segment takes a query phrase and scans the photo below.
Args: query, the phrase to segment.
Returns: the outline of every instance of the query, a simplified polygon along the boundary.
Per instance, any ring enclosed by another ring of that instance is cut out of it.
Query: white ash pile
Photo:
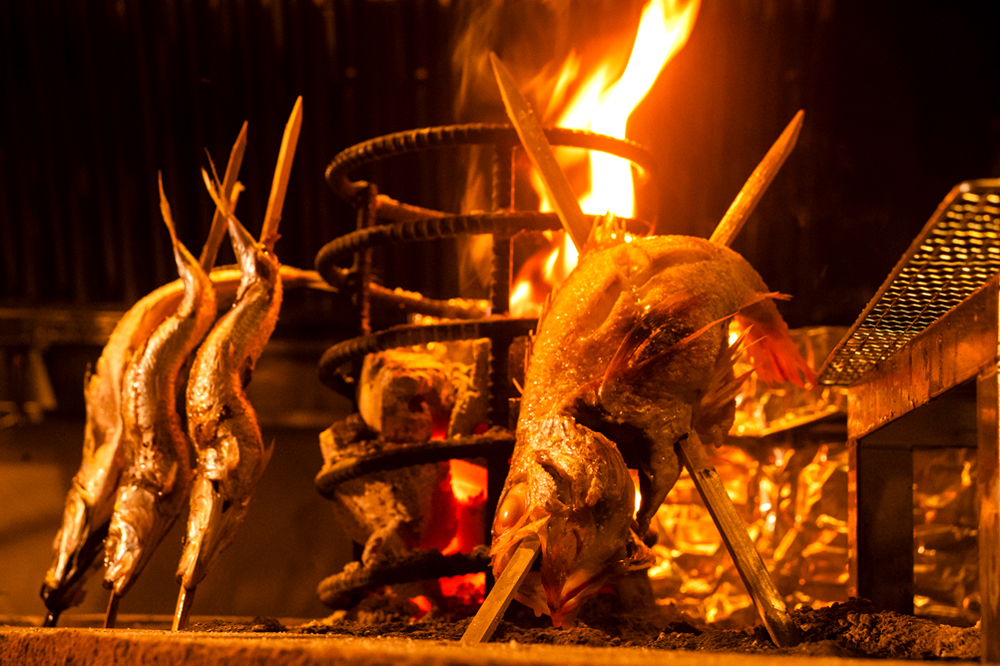
[[[436,343],[370,354],[365,359],[357,391],[358,413],[324,430],[319,439],[325,466],[320,474],[353,458],[388,450],[401,450],[435,440],[463,437],[484,432],[488,422],[490,341],[480,340]],[[460,533],[484,534],[481,500],[471,505],[477,515],[462,516],[452,477],[452,463],[444,461],[372,473],[340,483],[332,496],[335,514],[347,535],[364,548],[360,563],[348,565],[370,567],[398,559],[414,551],[426,549],[449,550]]]

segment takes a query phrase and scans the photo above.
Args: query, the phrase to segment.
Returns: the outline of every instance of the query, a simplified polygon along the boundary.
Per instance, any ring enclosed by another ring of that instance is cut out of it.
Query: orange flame
[[[650,0],[643,10],[632,52],[625,70],[617,81],[612,81],[612,63],[607,61],[589,76],[558,118],[556,125],[563,127],[588,130],[624,139],[629,116],[647,94],[664,66],[685,44],[692,30],[701,0]],[[579,201],[585,213],[600,215],[610,212],[621,217],[633,217],[635,213],[634,183],[631,164],[626,160],[604,153],[556,149],[556,158],[566,171],[584,159],[589,160],[589,185]],[[516,316],[536,316],[546,295],[576,264],[576,252],[567,241],[555,245],[544,259],[528,262],[519,274],[511,293],[511,315]],[[578,74],[579,60],[575,54],[570,54],[560,71],[554,89],[557,97]],[[537,173],[531,173],[531,180],[540,197],[540,211],[552,211]],[[549,265],[562,267],[561,271],[544,269]]]

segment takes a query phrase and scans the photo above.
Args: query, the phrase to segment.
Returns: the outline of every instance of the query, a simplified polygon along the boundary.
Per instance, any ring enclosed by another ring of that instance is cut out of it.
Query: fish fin
[[[162,178],[162,172],[158,172],[158,180],[160,199],[160,204],[161,214],[169,232],[176,262],[178,267],[178,271],[183,274],[183,266],[186,265],[190,266],[198,263],[183,244],[178,238],[174,221],[172,217],[171,210],[165,194]]]
[[[262,471],[268,465],[273,453],[275,448],[275,444],[276,440],[272,439],[271,444],[263,452],[257,467]]]
[[[791,339],[788,327],[779,314],[772,300],[783,296],[768,293],[743,306],[736,316],[738,322],[747,329],[747,353],[759,379],[767,383],[787,381],[803,388],[815,384],[816,378],[814,371],[800,354],[795,342]]]
[[[745,382],[754,371],[751,369],[737,376],[734,372],[734,366],[737,359],[746,352],[749,343],[747,339],[748,330],[743,328],[735,340],[730,343],[726,351],[721,355],[703,396],[697,405],[693,420],[694,426],[704,442],[720,444],[722,436],[730,429],[735,413],[735,399]]]
[[[627,232],[625,219],[617,216],[609,211],[607,214],[597,219],[591,229],[581,254],[598,251],[627,242]]]
[[[706,297],[702,294],[693,294],[687,291],[680,291],[654,305],[635,324],[623,339],[608,365],[601,385],[601,389],[625,375],[640,368],[656,358],[660,358],[700,335],[716,323],[714,322],[688,335],[664,348],[653,351],[656,343],[661,341],[664,336],[671,333],[669,327],[685,315],[703,304]]]

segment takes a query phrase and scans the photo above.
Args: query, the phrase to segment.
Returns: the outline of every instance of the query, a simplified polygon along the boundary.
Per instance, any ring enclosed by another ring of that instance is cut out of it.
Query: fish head
[[[542,544],[539,571],[530,573],[520,587],[517,598],[540,614],[550,614],[556,627],[573,618],[581,603],[618,577],[647,563],[648,552],[632,533],[635,492],[634,485],[618,448],[604,436],[578,424],[568,415],[546,420],[531,432],[519,426],[520,452],[516,457],[499,503],[493,526],[493,564],[495,576],[500,574],[519,543],[525,538],[535,534]]]
[[[231,242],[241,270],[241,281],[240,294],[249,282],[258,279],[268,282],[272,282],[277,279],[279,268],[277,259],[272,252],[268,251],[263,243],[256,241],[250,233],[233,215],[228,218]]]
[[[62,525],[55,539],[53,561],[45,576],[41,591],[41,597],[50,611],[59,612],[82,602],[86,594],[85,585],[88,575],[103,563],[100,556],[107,533],[107,519],[94,521],[94,512],[78,488],[74,484],[67,496]]]

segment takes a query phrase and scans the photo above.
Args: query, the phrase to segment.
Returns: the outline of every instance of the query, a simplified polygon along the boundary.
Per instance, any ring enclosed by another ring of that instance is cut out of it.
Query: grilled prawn
[[[144,345],[137,349],[125,371],[122,396],[122,443],[125,465],[117,492],[105,546],[105,586],[113,589],[107,623],[113,624],[117,600],[127,592],[183,508],[190,485],[190,446],[175,407],[178,377],[183,364],[210,328],[216,314],[216,297],[210,277],[177,238],[161,186],[161,206],[171,237],[175,260],[184,285],[183,297],[175,312],[156,328]]]
[[[194,590],[218,555],[231,541],[246,512],[254,489],[270,458],[272,448],[265,449],[255,413],[244,392],[254,365],[274,329],[282,299],[282,284],[278,260],[263,244],[257,243],[235,218],[229,217],[229,230],[242,275],[236,303],[216,324],[198,351],[190,372],[187,388],[188,432],[197,452],[197,468],[190,498],[190,511],[184,548],[176,577],[182,586],[173,629],[184,628]]]
[[[649,553],[640,538],[681,471],[673,445],[694,430],[704,442],[719,442],[732,424],[735,394],[744,377],[734,377],[733,362],[738,350],[728,342],[728,324],[733,317],[745,330],[742,342],[762,380],[812,381],[812,373],[798,353],[762,279],[743,258],[731,250],[698,238],[663,236],[609,244],[585,251],[577,267],[553,296],[539,322],[527,365],[513,457],[493,525],[492,565],[498,576],[522,538],[537,533],[542,547],[540,571],[530,573],[519,589],[518,598],[537,612],[550,614],[555,626],[574,616],[581,602],[615,577],[650,564]],[[634,489],[625,459],[638,468],[642,500],[634,521]]]

